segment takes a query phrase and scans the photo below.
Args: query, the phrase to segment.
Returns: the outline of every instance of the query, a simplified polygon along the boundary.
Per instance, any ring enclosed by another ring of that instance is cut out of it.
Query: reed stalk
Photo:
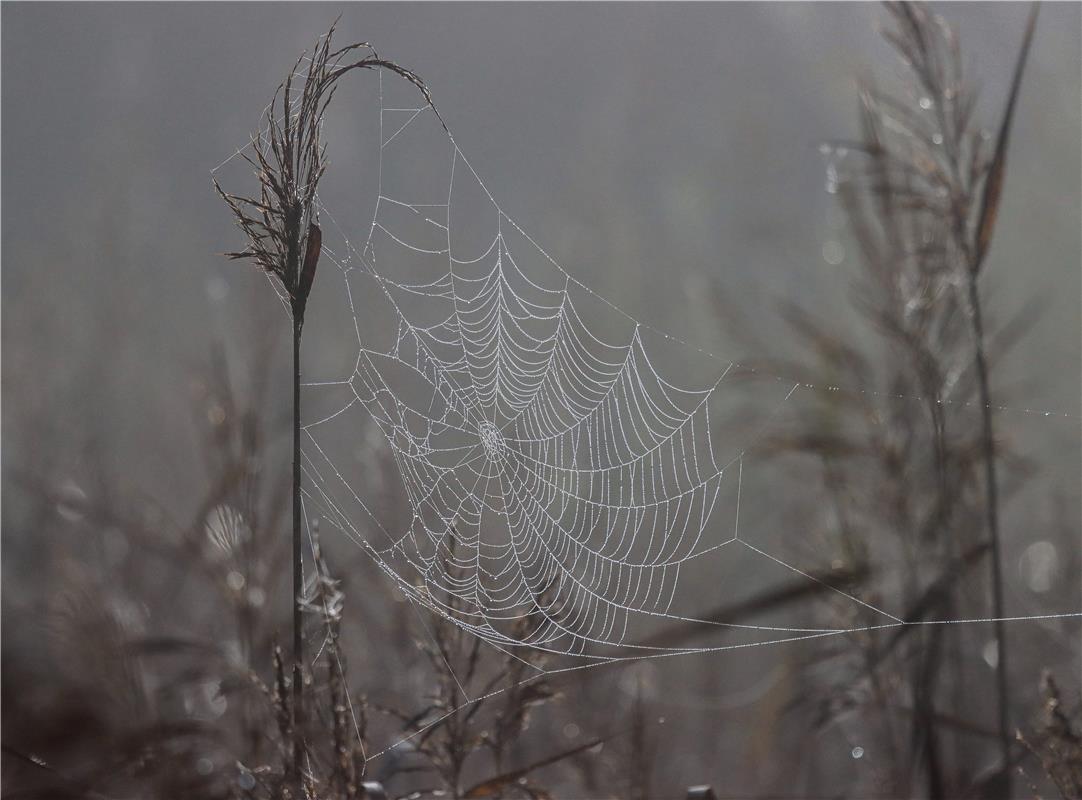
[[[303,753],[304,701],[304,638],[303,623],[304,587],[301,504],[300,395],[301,339],[307,302],[312,288],[321,247],[321,232],[318,224],[317,187],[326,169],[325,145],[320,141],[324,117],[340,78],[353,70],[385,69],[404,78],[418,89],[431,107],[429,91],[417,75],[391,61],[379,58],[368,43],[356,43],[333,51],[334,25],[316,46],[308,63],[298,97],[294,90],[293,76],[300,74],[307,55],[303,54],[275,93],[264,120],[266,129],[253,139],[252,154],[242,154],[257,176],[260,190],[257,198],[227,193],[215,182],[215,187],[231,209],[248,242],[244,250],[227,254],[230,258],[251,260],[278,280],[288,296],[292,319],[293,368],[292,375],[293,404],[292,537],[293,640],[292,697],[293,766],[295,779],[300,782]],[[367,48],[370,54],[357,60],[355,52]]]

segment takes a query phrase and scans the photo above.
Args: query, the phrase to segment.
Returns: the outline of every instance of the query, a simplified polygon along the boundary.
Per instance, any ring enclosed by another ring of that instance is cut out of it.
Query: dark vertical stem
[[[998,519],[998,493],[996,475],[994,434],[987,362],[984,349],[984,333],[977,279],[992,236],[1003,187],[1008,141],[1025,66],[1032,41],[1040,5],[1035,1],[1031,7],[1023,42],[1014,71],[1010,92],[997,139],[995,154],[986,176],[977,223],[974,246],[965,248],[969,265],[969,297],[975,348],[975,359],[982,410],[983,434],[983,451],[986,491],[986,508],[991,556],[993,611],[996,620],[997,683],[999,707],[999,730],[1002,764],[1002,797],[1009,797],[1011,784],[1010,761],[1010,741],[1007,674],[1007,654],[1004,618],[1003,577]]]
[[[924,657],[919,660],[916,670],[915,699],[915,718],[920,720],[922,728],[918,733],[920,750],[925,763],[928,798],[932,800],[941,800],[945,797],[943,767],[940,755],[940,741],[935,704],[936,677],[939,665],[942,640],[940,630],[932,630],[927,632],[924,646]]]
[[[295,778],[300,779],[302,762],[303,682],[303,639],[301,601],[303,590],[300,480],[301,476],[300,451],[300,350],[303,319],[299,310],[295,306],[293,314],[293,431],[292,526],[293,598],[293,736],[293,757]]]
[[[1010,796],[1010,744],[1007,673],[1007,653],[1005,637],[1003,583],[998,513],[998,497],[995,456],[995,446],[987,362],[984,347],[984,333],[976,271],[971,271],[969,277],[969,296],[975,345],[975,360],[983,424],[982,439],[986,494],[986,512],[991,558],[991,579],[995,622],[997,665],[998,723],[1003,771],[1003,796]]]

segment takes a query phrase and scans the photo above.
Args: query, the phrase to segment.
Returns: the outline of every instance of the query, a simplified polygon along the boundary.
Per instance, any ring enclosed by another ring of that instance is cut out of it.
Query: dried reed
[[[316,46],[308,64],[295,108],[293,78],[307,58],[303,53],[283,83],[277,89],[265,117],[266,130],[254,138],[253,155],[243,154],[254,170],[260,186],[258,198],[228,193],[215,181],[215,188],[230,208],[247,241],[246,249],[228,254],[230,258],[250,260],[281,283],[289,299],[292,316],[293,372],[293,483],[292,487],[293,597],[293,714],[303,718],[303,678],[304,648],[301,612],[303,585],[301,514],[300,381],[301,338],[307,302],[313,285],[321,247],[316,199],[319,182],[326,170],[326,148],[320,139],[324,118],[340,78],[355,70],[383,69],[399,75],[417,87],[431,106],[431,97],[419,76],[391,61],[379,58],[367,43],[357,43],[332,51],[334,24]],[[294,749],[295,772],[300,775],[303,743],[297,738]],[[355,52],[364,48],[372,54],[352,61]],[[294,731],[301,731],[301,721],[294,720]]]
[[[884,342],[888,358],[877,360],[795,307],[785,312],[797,333],[815,350],[831,384],[841,375],[863,387],[882,379],[884,404],[867,397],[830,397],[795,431],[774,441],[781,450],[814,454],[821,464],[824,487],[832,499],[842,566],[857,574],[869,570],[869,530],[884,523],[899,548],[906,620],[953,617],[966,596],[962,576],[989,553],[993,617],[1004,617],[996,466],[1006,455],[997,447],[978,279],[989,248],[1001,196],[1009,131],[1036,17],[1036,6],[1029,20],[998,138],[989,153],[987,134],[974,125],[975,91],[963,72],[959,40],[947,23],[923,4],[889,3],[886,7],[892,25],[883,34],[902,59],[909,79],[901,93],[887,93],[868,83],[860,87],[862,139],[829,146],[831,188],[838,193],[862,258],[863,273],[856,302]],[[942,629],[917,627],[884,637],[874,633],[858,637],[864,699],[848,688],[828,699],[823,720],[831,720],[860,703],[878,707],[884,738],[895,766],[889,782],[899,794],[914,792],[906,761],[924,775],[926,796],[940,799],[963,791],[974,776],[947,773],[966,745],[954,737],[955,758],[945,759],[942,729],[953,729],[940,706],[944,680],[954,680],[954,702],[965,692],[963,677],[942,669],[947,652]],[[995,796],[1009,796],[1011,754],[1006,640],[1002,623],[996,623],[996,696],[1000,766],[986,791]],[[909,731],[904,734],[890,723],[891,685],[907,685],[911,698]],[[952,403],[971,402],[980,407],[980,429],[947,412]],[[983,500],[977,504],[969,490],[983,474]],[[853,623],[868,623],[868,612],[860,611]],[[924,575],[930,562],[939,569],[930,579]],[[923,397],[921,407],[899,396]],[[959,663],[955,653],[945,663]]]

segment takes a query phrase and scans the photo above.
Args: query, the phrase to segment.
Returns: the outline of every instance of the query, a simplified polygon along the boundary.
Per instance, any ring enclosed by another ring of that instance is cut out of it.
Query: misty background
[[[49,4],[5,3],[2,8],[3,511],[4,657],[49,665],[33,616],[64,583],[63,555],[73,547],[61,512],[54,526],[39,526],[30,478],[83,495],[102,485],[151,497],[182,516],[205,485],[191,395],[217,345],[242,388],[258,355],[272,347],[269,420],[284,442],[288,421],[288,325],[274,294],[256,270],[221,257],[241,240],[211,183],[211,170],[247,142],[282,75],[340,13],[338,42],[364,41],[424,78],[444,119],[502,207],[569,271],[638,318],[716,353],[740,359],[802,352],[777,310],[791,301],[863,337],[848,291],[856,256],[834,197],[827,192],[820,143],[857,135],[856,78],[896,76],[898,61],[875,32],[883,12],[873,4]],[[1082,610],[1077,553],[1066,555],[1053,595],[1075,602],[1052,608],[1017,568],[1022,553],[1046,525],[1082,519],[1082,447],[1079,430],[1082,371],[1082,54],[1079,4],[1044,4],[1021,94],[1000,218],[983,285],[993,320],[1033,301],[1041,310],[1025,340],[996,369],[993,388],[1008,411],[996,417],[1001,435],[1040,468],[1034,480],[1011,501],[1004,528],[1010,612],[1021,615]],[[611,679],[628,697],[645,684],[659,719],[669,785],[711,782],[739,791],[787,790],[814,769],[874,770],[875,753],[852,759],[860,731],[766,733],[773,675],[801,645],[684,657]],[[981,89],[978,119],[998,123],[1028,6],[1005,3],[936,6],[958,29]],[[779,472],[748,510],[751,530],[814,508],[816,498]],[[366,148],[350,135],[354,108],[342,100],[331,108],[328,182],[363,171]],[[1044,659],[1077,695],[1079,648],[1036,639]],[[375,693],[386,666],[369,651],[355,661],[350,680]],[[808,556],[789,527],[773,534],[795,562]],[[1018,672],[1018,692],[1035,691],[1037,674]],[[783,576],[749,575],[747,590]],[[355,635],[374,636],[362,620]]]

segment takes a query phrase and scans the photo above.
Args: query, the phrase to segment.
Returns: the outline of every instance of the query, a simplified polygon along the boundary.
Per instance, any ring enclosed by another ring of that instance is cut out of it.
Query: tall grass
[[[298,733],[303,725],[304,643],[301,607],[304,584],[301,491],[301,340],[307,303],[315,278],[322,243],[316,201],[319,183],[326,170],[326,150],[320,138],[326,112],[340,78],[356,70],[386,69],[415,85],[430,104],[429,92],[418,75],[373,53],[357,60],[353,52],[370,47],[362,42],[332,51],[334,25],[316,46],[310,59],[302,55],[275,93],[265,118],[266,130],[255,137],[252,155],[242,154],[253,167],[259,184],[258,198],[228,193],[215,182],[215,188],[228,205],[247,240],[247,248],[230,254],[230,258],[250,260],[278,280],[288,296],[292,319],[292,436],[293,440],[292,505],[293,661],[293,730]],[[298,777],[302,771],[303,743],[295,732],[294,767]],[[307,59],[308,64],[295,108],[293,78]]]
[[[1005,616],[999,517],[1001,463],[1010,456],[994,436],[994,408],[979,279],[990,250],[1003,189],[1009,134],[1038,10],[1031,11],[996,139],[975,122],[976,92],[965,73],[958,35],[942,18],[923,4],[890,3],[884,36],[900,57],[907,76],[900,90],[889,93],[868,82],[860,87],[861,139],[827,145],[830,183],[848,217],[862,265],[856,303],[882,342],[882,356],[875,356],[795,306],[786,311],[794,330],[814,350],[822,372],[807,379],[878,388],[877,392],[826,398],[793,431],[774,442],[781,451],[811,454],[821,463],[823,487],[832,503],[838,560],[854,573],[868,573],[876,556],[902,564],[897,576],[906,620],[951,619],[970,612],[1000,619]],[[883,745],[892,755],[888,785],[901,796],[957,797],[979,785],[984,796],[1008,797],[1017,753],[1012,747],[1007,638],[1002,621],[995,625],[995,736],[999,745],[999,764],[992,774],[976,774],[968,766],[976,752],[967,728],[979,707],[961,670],[962,640],[946,641],[943,627],[907,627],[886,635],[861,634],[854,657],[859,689],[841,680],[826,694],[822,720],[829,721],[862,706],[876,709]],[[981,608],[972,569],[987,556],[991,602]],[[838,608],[846,624],[862,626],[876,622],[873,612]],[[897,687],[908,693],[908,726],[895,723]],[[892,555],[871,552],[879,528],[895,543]],[[874,583],[849,586],[874,604]],[[1026,472],[1016,460],[1011,465],[1011,492]]]

